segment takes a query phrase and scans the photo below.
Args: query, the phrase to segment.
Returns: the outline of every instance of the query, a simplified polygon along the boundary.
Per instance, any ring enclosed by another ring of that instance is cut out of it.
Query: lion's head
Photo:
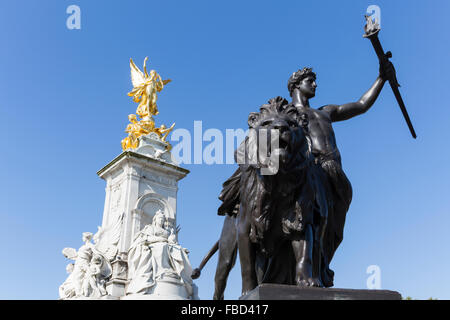
[[[295,204],[298,199],[301,190],[301,186],[305,184],[307,177],[308,169],[313,165],[313,157],[310,151],[310,142],[307,132],[307,120],[299,114],[297,108],[290,104],[283,97],[275,97],[260,107],[260,111],[249,114],[248,124],[250,129],[248,137],[238,150],[237,157],[241,172],[240,183],[240,214],[248,218],[251,226],[249,236],[251,241],[259,244],[262,251],[266,254],[273,253],[277,244],[263,241],[267,232],[274,223],[280,226],[286,217],[296,217]]]
[[[310,143],[305,133],[306,127],[305,119],[300,116],[296,108],[288,103],[283,97],[277,97],[270,100],[265,104],[260,107],[260,112],[251,112],[248,119],[249,130],[249,134],[245,144],[241,145],[246,149],[240,148],[237,152],[237,162],[240,164],[249,165],[261,170],[261,175],[274,175],[280,172],[288,173],[297,168],[304,167],[306,163],[310,158]]]

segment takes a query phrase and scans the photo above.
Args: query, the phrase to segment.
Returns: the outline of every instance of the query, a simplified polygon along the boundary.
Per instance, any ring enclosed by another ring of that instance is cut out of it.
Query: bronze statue
[[[276,97],[261,107],[259,113],[251,113],[248,121],[250,129],[255,133],[248,136],[236,152],[236,159],[242,154],[245,161],[239,161],[239,169],[225,183],[220,197],[223,202],[218,214],[227,214],[220,241],[215,245],[199,267],[193,272],[193,278],[199,277],[201,269],[213,253],[219,249],[219,261],[216,274],[216,287],[214,299],[222,299],[228,274],[235,262],[237,246],[240,258],[243,282],[243,293],[253,289],[257,284],[267,282],[304,285],[302,286],[321,286],[320,264],[321,246],[314,243],[313,234],[322,234],[326,225],[327,204],[324,191],[320,183],[320,172],[315,167],[311,146],[307,133],[307,119],[291,104],[281,97]],[[279,145],[275,148],[268,147],[268,153],[260,153],[259,133],[265,130],[269,136],[268,141],[272,140],[271,134],[272,130],[279,132]],[[272,165],[267,158],[274,154],[279,158],[278,170],[270,170],[277,173],[272,175],[262,174],[262,169]]]
[[[379,75],[366,93],[357,101],[344,104],[329,104],[316,109],[311,108],[309,100],[315,96],[317,86],[316,75],[311,68],[304,68],[293,73],[288,81],[288,89],[292,100],[290,104],[280,96],[270,100],[268,104],[262,106],[259,113],[251,113],[249,117],[249,128],[254,130],[269,129],[278,131],[280,148],[269,152],[276,152],[279,158],[279,171],[274,175],[265,175],[260,172],[263,167],[270,166],[270,162],[259,158],[251,164],[251,151],[260,147],[250,134],[237,150],[236,156],[244,154],[246,160],[224,184],[219,199],[223,201],[218,210],[218,215],[226,215],[221,237],[192,275],[198,277],[203,266],[214,253],[219,249],[219,258],[216,274],[214,299],[222,299],[228,275],[239,251],[242,275],[242,291],[243,295],[262,283],[274,283],[304,286],[333,287],[334,272],[329,267],[336,250],[342,241],[346,215],[352,199],[352,187],[343,170],[332,123],[350,119],[366,112],[374,104],[386,81],[390,82],[407,122],[414,138],[415,133],[398,92],[395,70],[384,51],[380,61]],[[369,20],[365,30],[378,53],[381,48],[371,31]]]

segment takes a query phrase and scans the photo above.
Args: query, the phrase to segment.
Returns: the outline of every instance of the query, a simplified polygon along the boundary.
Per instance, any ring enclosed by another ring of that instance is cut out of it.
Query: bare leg
[[[234,265],[236,260],[237,250],[237,235],[235,222],[235,218],[228,215],[225,218],[219,243],[219,256],[215,276],[215,289],[213,299],[216,300],[224,300],[224,293],[228,277],[230,272]]]
[[[324,286],[321,277],[321,258],[323,246],[323,240],[326,228],[327,221],[327,217],[322,216],[320,219],[320,225],[317,229],[314,239],[313,252],[313,286],[322,287]]]
[[[257,285],[255,267],[255,254],[253,246],[249,238],[250,230],[250,223],[247,221],[245,221],[245,217],[242,209],[238,217],[239,221],[237,226],[238,228],[238,248],[241,266],[242,284],[242,295],[243,295],[255,288]]]
[[[296,263],[296,284],[300,286],[312,286],[313,284],[312,254],[312,249],[313,239],[312,228],[309,224],[305,226],[304,235],[304,239],[298,240],[293,240],[292,245],[295,257]]]

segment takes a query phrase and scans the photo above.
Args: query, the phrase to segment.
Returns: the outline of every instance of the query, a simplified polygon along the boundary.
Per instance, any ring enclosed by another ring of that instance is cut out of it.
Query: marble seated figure
[[[189,296],[193,294],[192,280],[190,276],[192,271],[189,264],[187,254],[187,250],[181,247],[177,241],[177,231],[169,222],[161,210],[158,210],[153,218],[152,223],[146,226],[137,234],[128,251],[128,263],[129,273],[128,277],[130,281],[127,288],[127,295],[134,294],[139,294],[143,295],[152,294],[159,281],[173,281],[183,283]]]

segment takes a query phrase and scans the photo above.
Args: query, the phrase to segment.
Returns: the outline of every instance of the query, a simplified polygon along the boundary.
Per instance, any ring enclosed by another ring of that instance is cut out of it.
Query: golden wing
[[[162,80],[163,84],[165,85],[173,80],[168,79],[166,80]]]
[[[145,83],[145,76],[143,72],[137,67],[131,58],[130,57],[130,62],[131,78],[134,88],[136,88],[140,86]]]

